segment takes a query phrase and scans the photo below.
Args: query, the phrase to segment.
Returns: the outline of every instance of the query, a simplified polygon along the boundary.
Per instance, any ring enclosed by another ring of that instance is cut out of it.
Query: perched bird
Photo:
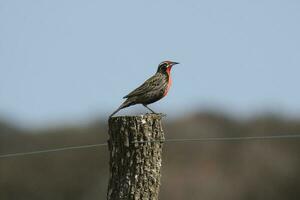
[[[164,61],[159,64],[157,71],[154,75],[147,80],[140,86],[127,95],[122,98],[127,99],[121,104],[117,110],[113,112],[110,116],[111,117],[115,114],[120,110],[127,107],[137,104],[141,104],[151,111],[152,113],[156,113],[151,109],[146,105],[156,102],[165,96],[166,96],[172,83],[171,74],[171,68],[175,65],[180,63],[169,61]]]

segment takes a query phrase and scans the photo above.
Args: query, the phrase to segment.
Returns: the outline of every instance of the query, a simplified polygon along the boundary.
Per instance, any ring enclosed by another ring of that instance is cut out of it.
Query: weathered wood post
[[[109,168],[110,166],[110,175],[107,196],[107,200],[157,200],[159,191],[161,171],[162,155],[162,142],[164,139],[164,135],[161,122],[162,114],[145,114],[147,115],[133,116],[123,116],[113,117],[109,119],[109,138],[108,142],[110,155]]]

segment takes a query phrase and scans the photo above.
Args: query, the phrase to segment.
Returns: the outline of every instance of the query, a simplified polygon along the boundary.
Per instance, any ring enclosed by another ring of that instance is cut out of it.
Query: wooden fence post
[[[147,115],[133,116],[123,116],[113,117],[109,119],[109,138],[108,142],[110,155],[110,159],[109,163],[110,173],[107,195],[107,200],[157,200],[158,198],[160,182],[162,157],[162,142],[158,142],[164,140],[164,135],[161,122],[162,114],[145,114]],[[152,141],[154,140],[157,142],[145,142],[148,141]]]

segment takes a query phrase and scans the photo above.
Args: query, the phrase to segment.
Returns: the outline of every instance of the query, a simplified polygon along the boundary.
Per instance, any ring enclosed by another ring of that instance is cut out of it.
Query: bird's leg
[[[156,112],[155,112],[151,109],[145,104],[143,104],[143,106],[150,110],[152,113],[157,114]]]

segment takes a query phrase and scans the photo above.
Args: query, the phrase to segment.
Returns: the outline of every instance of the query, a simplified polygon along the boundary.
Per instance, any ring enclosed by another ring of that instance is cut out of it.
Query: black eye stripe
[[[162,65],[161,63],[161,67],[167,67],[169,65],[167,63],[163,63]]]

